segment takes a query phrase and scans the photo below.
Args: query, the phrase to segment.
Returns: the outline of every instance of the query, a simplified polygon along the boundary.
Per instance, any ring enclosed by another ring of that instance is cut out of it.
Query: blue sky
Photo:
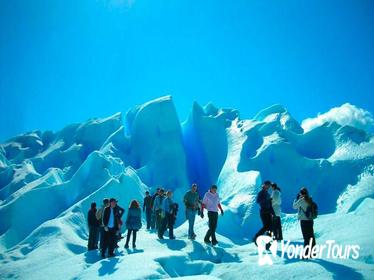
[[[194,100],[202,104],[211,101],[219,107],[233,107],[239,109],[243,118],[250,118],[258,111],[275,103],[282,103],[299,121],[348,102],[374,113],[374,1],[250,1],[120,0],[36,1],[0,1],[0,141],[21,132],[36,129],[60,129],[69,123],[83,121],[89,118],[107,116],[119,111],[125,112],[131,107],[157,97],[172,94],[182,121],[186,117]]]

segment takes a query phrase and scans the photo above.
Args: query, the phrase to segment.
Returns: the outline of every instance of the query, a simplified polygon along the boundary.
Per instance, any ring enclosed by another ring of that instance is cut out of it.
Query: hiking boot
[[[127,244],[123,247],[126,249],[130,248],[129,247],[129,245]]]

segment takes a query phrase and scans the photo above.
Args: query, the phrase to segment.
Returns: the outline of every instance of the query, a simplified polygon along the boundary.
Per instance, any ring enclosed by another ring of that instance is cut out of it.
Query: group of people
[[[108,199],[107,198],[103,200],[103,205],[97,211],[95,202],[91,203],[91,207],[88,213],[88,225],[89,229],[88,250],[92,250],[99,249],[98,244],[100,239],[100,247],[101,255],[104,259],[108,251],[108,257],[114,257],[114,249],[118,248],[118,241],[122,239],[121,232],[121,228],[123,224],[122,217],[125,212],[123,208],[118,205],[118,201],[114,198]],[[133,237],[132,242],[133,249],[136,248],[136,233],[141,227],[141,211],[139,203],[137,200],[133,200],[130,205],[127,214],[125,225],[128,231],[125,248],[129,248],[129,242],[132,234]]]
[[[117,242],[121,239],[122,217],[125,212],[119,205],[115,198],[103,199],[103,206],[97,211],[96,203],[92,203],[88,215],[89,236],[88,243],[88,250],[98,249],[99,238],[101,255],[104,258],[108,250],[108,257],[114,256],[114,251],[118,246]],[[185,217],[188,222],[188,238],[192,240],[196,238],[194,227],[196,215],[204,219],[204,210],[207,209],[208,223],[208,229],[204,238],[204,242],[213,246],[217,244],[216,232],[219,212],[224,215],[216,185],[212,185],[201,201],[196,184],[193,184],[190,190],[184,194],[183,200],[185,207]],[[152,195],[147,191],[145,195],[142,208],[146,218],[146,229],[156,232],[159,239],[164,239],[164,233],[168,230],[169,239],[175,239],[174,228],[179,207],[173,200],[173,191],[166,191],[162,188],[157,188],[156,192]],[[256,234],[253,239],[255,244],[258,236],[266,234],[272,236],[274,240],[282,240],[281,211],[281,190],[276,184],[265,180],[256,200],[260,207],[260,215],[263,226]],[[302,188],[292,206],[298,210],[298,217],[300,221],[305,246],[312,240],[314,247],[315,241],[313,226],[313,220],[316,216],[317,206],[312,200],[306,188]],[[125,248],[129,248],[129,243],[132,235],[132,246],[135,250],[137,232],[142,226],[140,204],[136,199],[130,203],[125,222],[127,233]],[[267,191],[272,188],[271,194]]]
[[[256,234],[252,241],[256,243],[258,236],[266,234],[273,237],[273,239],[279,241],[283,239],[281,223],[281,190],[276,184],[269,181],[265,181],[262,186],[261,190],[258,194],[256,200],[260,207],[260,216],[263,226]],[[311,251],[316,244],[314,232],[314,220],[318,214],[318,208],[316,203],[312,199],[307,189],[305,187],[301,188],[293,202],[293,208],[298,210],[298,221],[299,219],[304,242],[304,247]],[[272,191],[270,196],[268,191],[271,187]],[[310,243],[312,244],[311,248],[307,247]],[[307,251],[305,255],[309,255]]]

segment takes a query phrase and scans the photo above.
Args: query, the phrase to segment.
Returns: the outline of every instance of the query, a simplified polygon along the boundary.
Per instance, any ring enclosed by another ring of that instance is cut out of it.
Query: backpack
[[[305,214],[308,219],[313,220],[317,218],[318,214],[318,205],[313,201],[311,201],[311,204],[307,207],[306,211],[304,211]]]

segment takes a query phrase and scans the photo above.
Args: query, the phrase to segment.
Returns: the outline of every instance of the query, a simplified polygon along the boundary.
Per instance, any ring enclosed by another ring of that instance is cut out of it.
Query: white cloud
[[[374,127],[374,120],[373,116],[370,112],[363,109],[355,106],[345,102],[342,106],[333,108],[329,111],[325,113],[321,114],[314,118],[310,118],[306,119],[302,122],[302,126],[305,131],[309,131],[316,127],[323,125],[326,122],[335,122],[343,126],[348,125],[361,129],[368,131]]]

